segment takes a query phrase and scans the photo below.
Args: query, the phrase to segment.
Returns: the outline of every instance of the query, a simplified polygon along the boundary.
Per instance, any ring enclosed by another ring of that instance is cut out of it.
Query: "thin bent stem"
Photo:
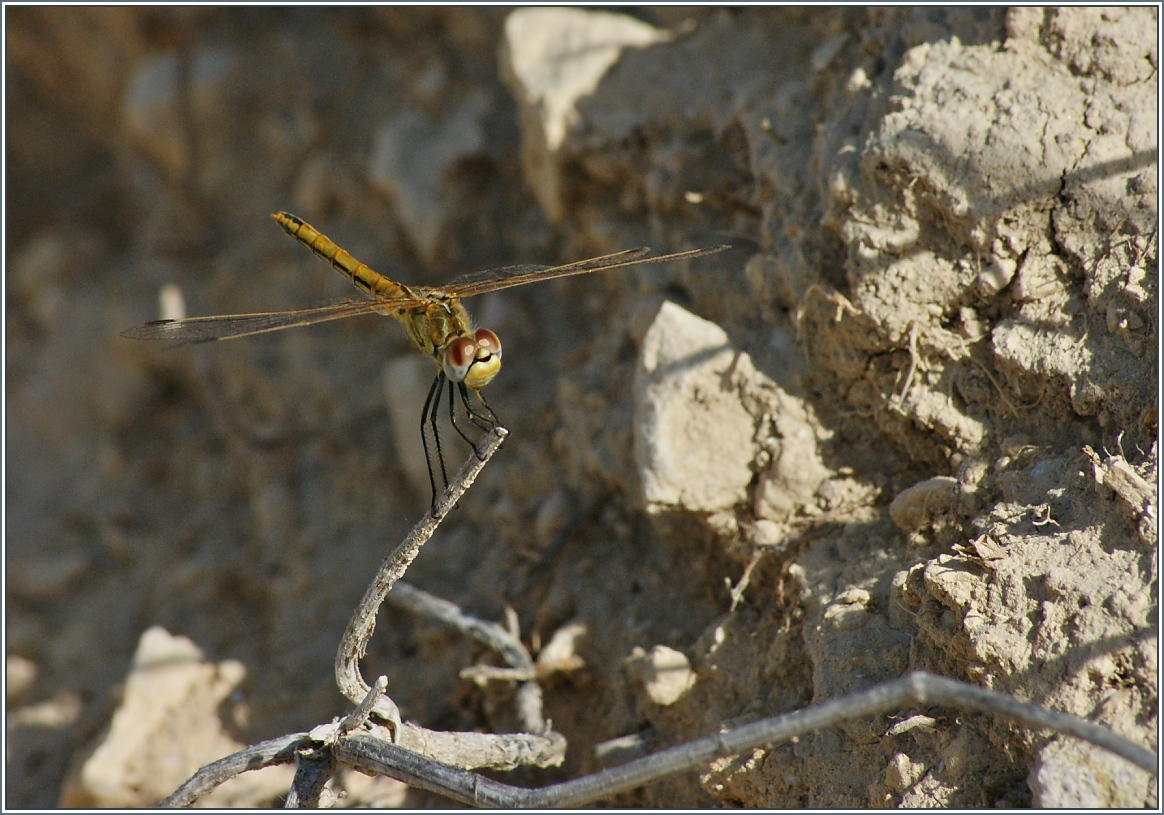
[[[517,808],[568,807],[594,802],[674,773],[706,765],[709,761],[811,733],[857,718],[893,711],[905,706],[922,704],[941,705],[992,713],[1017,720],[1033,728],[1049,728],[1089,742],[1114,753],[1153,774],[1157,772],[1156,754],[1101,726],[960,681],[916,671],[897,680],[801,710],[761,720],[722,734],[705,737],[576,780],[534,789],[511,786],[427,758],[361,734],[352,735],[336,745],[339,760],[365,772],[385,774],[468,805]]]
[[[518,713],[523,731],[536,734],[546,733],[549,728],[542,715],[542,701],[540,687],[532,680],[536,674],[534,661],[518,637],[498,624],[483,620],[465,612],[455,604],[417,588],[400,580],[388,596],[388,602],[417,614],[437,620],[473,638],[497,651],[515,672],[515,678],[523,680],[518,692]]]
[[[202,796],[210,792],[228,780],[249,770],[259,769],[268,766],[295,762],[297,750],[311,746],[312,742],[308,733],[302,732],[279,737],[256,744],[204,766],[169,796],[159,803],[159,808],[179,808],[191,806]]]
[[[365,655],[368,642],[374,630],[376,614],[386,595],[416,557],[424,543],[429,540],[443,519],[473,482],[487,462],[497,450],[508,433],[504,427],[495,427],[483,440],[476,455],[471,457],[437,501],[434,507],[413,529],[405,539],[383,562],[352,616],[339,646],[335,661],[336,682],[345,697],[357,704],[364,699],[370,687],[360,675],[358,661]],[[371,712],[394,725],[398,735],[400,719],[395,704],[384,695],[376,703]]]
[[[704,766],[714,759],[781,742],[859,718],[917,705],[947,706],[990,713],[1013,719],[1035,729],[1049,729],[1084,740],[1122,757],[1155,776],[1159,770],[1156,754],[1100,725],[960,681],[916,671],[898,679],[801,710],[764,719],[721,734],[705,737],[578,779],[534,789],[507,785],[360,731],[338,738],[333,747],[337,761],[371,775],[385,775],[469,805],[512,808],[568,807],[591,803],[678,772]],[[298,733],[261,743],[205,766],[160,805],[164,807],[188,806],[200,796],[246,770],[296,761],[297,752],[313,744],[310,734]],[[482,734],[440,734],[452,738]]]

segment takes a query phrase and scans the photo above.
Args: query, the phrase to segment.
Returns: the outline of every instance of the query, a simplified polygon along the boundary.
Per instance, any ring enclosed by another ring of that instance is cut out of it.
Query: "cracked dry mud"
[[[915,668],[975,682],[1100,723],[1157,750],[1158,69],[1156,9],[652,9],[637,15],[563,10],[7,8],[9,69],[7,391],[8,807],[143,805],[234,745],[313,727],[345,711],[331,672],[336,641],[375,567],[429,501],[414,434],[430,371],[395,325],[369,317],[226,344],[163,351],[119,338],[119,330],[155,317],[160,288],[178,285],[190,315],[292,309],[351,294],[350,286],[271,225],[269,211],[293,210],[378,271],[429,286],[489,265],[570,260],[645,244],[664,252],[728,241],[734,249],[707,259],[509,290],[465,303],[505,344],[505,368],[488,394],[513,435],[410,570],[407,580],[491,620],[514,608],[527,642],[548,643],[567,626],[584,668],[545,679],[546,714],[570,742],[563,768],[511,774],[516,783],[543,784],[598,768],[595,747],[625,736],[649,750],[867,687]],[[1149,776],[1094,747],[940,707],[859,721],[655,783],[607,802],[624,806],[1157,806]],[[509,686],[476,687],[457,673],[488,654],[436,625],[391,608],[381,613],[364,674],[384,674],[405,717],[441,730],[513,729],[516,720]],[[184,655],[189,671],[168,681],[190,725],[157,714],[156,729],[126,735],[114,713],[140,701],[146,645]],[[341,805],[431,805],[428,794],[347,773]],[[274,804],[285,779],[249,782],[223,803]]]

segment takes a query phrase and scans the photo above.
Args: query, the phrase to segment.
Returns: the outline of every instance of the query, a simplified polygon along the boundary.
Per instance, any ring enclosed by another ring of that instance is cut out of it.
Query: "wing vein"
[[[728,249],[727,245],[697,249],[651,257],[643,257],[651,250],[646,246],[557,266],[514,266],[474,273],[458,278],[441,289],[454,297],[467,297],[535,282],[631,266],[707,256]]]
[[[133,327],[121,332],[121,336],[134,339],[167,340],[195,343],[231,339],[290,328],[315,324],[362,314],[377,313],[389,315],[409,307],[423,305],[423,301],[411,299],[377,300],[372,299],[339,302],[313,308],[289,311],[198,317],[173,320],[158,320]]]

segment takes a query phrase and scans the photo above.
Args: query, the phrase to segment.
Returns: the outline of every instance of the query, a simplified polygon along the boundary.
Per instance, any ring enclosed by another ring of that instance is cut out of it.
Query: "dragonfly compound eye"
[[[488,329],[478,329],[475,333],[474,338],[477,348],[477,356],[479,360],[490,356],[501,356],[502,352],[500,340],[494,332]]]
[[[496,334],[488,329],[479,329],[472,338],[460,337],[449,343],[444,352],[443,371],[452,382],[462,382],[469,387],[475,389],[482,387],[491,381],[500,369],[501,361],[501,344]]]
[[[451,381],[458,382],[464,381],[466,374],[476,358],[477,348],[473,340],[467,337],[459,337],[451,342],[445,349],[444,354],[443,368],[446,375]]]

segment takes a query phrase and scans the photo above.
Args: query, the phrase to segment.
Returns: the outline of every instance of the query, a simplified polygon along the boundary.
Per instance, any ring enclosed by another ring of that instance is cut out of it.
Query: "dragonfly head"
[[[447,377],[454,382],[462,382],[470,388],[477,389],[489,383],[500,370],[502,351],[500,340],[493,331],[486,329],[477,329],[472,337],[462,336],[455,339],[447,345],[443,353],[443,369]]]

